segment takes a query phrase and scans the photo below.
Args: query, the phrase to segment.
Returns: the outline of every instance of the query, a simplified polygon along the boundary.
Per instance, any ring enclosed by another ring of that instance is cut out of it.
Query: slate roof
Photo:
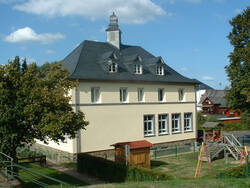
[[[98,80],[123,81],[143,81],[158,82],[179,83],[183,83],[198,84],[199,81],[192,79],[187,78],[178,73],[166,64],[161,62],[162,58],[160,57],[156,57],[139,46],[135,46],[125,45],[121,44],[119,49],[112,45],[106,42],[98,42],[85,40],[68,55],[63,61],[63,67],[65,67],[69,70],[71,79]],[[107,64],[110,59],[118,64],[118,73],[109,73],[107,70]],[[132,65],[136,63],[140,63],[143,69],[143,74],[134,74]],[[156,75],[156,64],[161,64],[164,68],[165,75],[162,76]]]
[[[199,80],[200,83],[197,88],[197,90],[213,90],[215,89],[206,84],[200,81]]]
[[[227,107],[226,103],[225,94],[226,96],[226,91],[224,90],[207,90],[201,97],[200,102],[198,103],[202,104],[205,99],[207,98],[214,104],[219,104],[219,107]]]

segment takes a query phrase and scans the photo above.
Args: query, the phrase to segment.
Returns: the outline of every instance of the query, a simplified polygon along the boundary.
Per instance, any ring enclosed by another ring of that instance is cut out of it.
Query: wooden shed
[[[203,129],[203,141],[215,141],[219,140],[222,135],[223,137],[223,129],[224,125],[219,122],[206,122],[201,126]]]
[[[150,147],[154,146],[153,145],[153,144],[145,140],[139,140],[141,141],[122,142],[121,142],[111,145],[115,147],[115,161],[120,161],[118,162],[126,163],[130,165],[145,167],[150,168]]]

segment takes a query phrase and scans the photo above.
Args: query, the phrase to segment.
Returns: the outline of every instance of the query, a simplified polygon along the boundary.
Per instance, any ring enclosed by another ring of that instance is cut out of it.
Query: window
[[[164,71],[163,66],[157,66],[156,69],[156,74],[159,75],[164,75]]]
[[[179,95],[179,101],[184,101],[184,90],[183,89],[179,89],[178,93]]]
[[[181,121],[181,115],[179,114],[172,114],[172,133],[179,133],[181,130],[181,125],[180,127]]]
[[[163,114],[158,116],[159,131],[159,135],[167,134],[169,133],[168,128],[168,116],[167,114]]]
[[[92,88],[91,89],[91,101],[92,103],[96,103],[100,102],[100,89],[96,87]]]
[[[184,113],[184,131],[192,131],[192,113]]]
[[[117,63],[112,63],[108,65],[108,68],[109,72],[110,72],[112,73],[117,72],[117,67],[118,67]]]
[[[154,134],[154,116],[152,115],[145,115],[144,118],[144,136],[153,136]]]
[[[137,74],[142,74],[142,66],[138,64],[135,64],[134,67],[134,73]]]
[[[144,92],[142,88],[139,88],[138,91],[138,102],[143,102],[144,100]]]
[[[158,100],[159,102],[163,102],[164,100],[164,89],[158,89]]]
[[[127,102],[127,89],[125,88],[121,88],[120,91],[120,102]]]

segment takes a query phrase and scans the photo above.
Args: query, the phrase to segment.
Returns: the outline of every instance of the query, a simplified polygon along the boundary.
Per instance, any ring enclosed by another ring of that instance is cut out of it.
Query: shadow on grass
[[[151,168],[154,168],[165,165],[168,165],[169,163],[162,161],[155,160],[151,160]]]
[[[64,186],[62,187],[81,186],[88,185],[88,184],[84,182],[66,174],[51,168],[47,167],[41,167],[37,165],[26,164],[25,167],[30,169],[33,171],[38,172],[42,174],[50,177],[64,182],[70,185],[71,186]],[[24,170],[19,170],[19,173],[20,177],[18,178],[21,183],[21,187],[30,188],[38,187],[42,187],[35,183],[30,180],[35,180],[39,182],[41,182],[47,184],[51,187],[59,187],[60,185],[60,183],[54,181],[44,177],[32,174],[29,173]]]

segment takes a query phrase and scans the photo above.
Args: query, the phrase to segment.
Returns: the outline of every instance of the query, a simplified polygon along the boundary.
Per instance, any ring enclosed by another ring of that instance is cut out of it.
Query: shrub
[[[237,178],[246,177],[246,164],[243,164],[243,165],[235,167],[233,167],[229,169],[223,171],[222,174],[229,177],[235,177]]]
[[[102,179],[108,182],[114,182],[135,181],[140,181],[151,180],[149,181],[165,180],[172,179],[172,176],[166,173],[157,172],[150,170],[152,169],[141,168],[143,167],[126,166],[125,164],[117,162],[107,160],[99,157],[95,157],[87,154],[78,154],[77,161],[77,168],[78,172],[83,172]]]

